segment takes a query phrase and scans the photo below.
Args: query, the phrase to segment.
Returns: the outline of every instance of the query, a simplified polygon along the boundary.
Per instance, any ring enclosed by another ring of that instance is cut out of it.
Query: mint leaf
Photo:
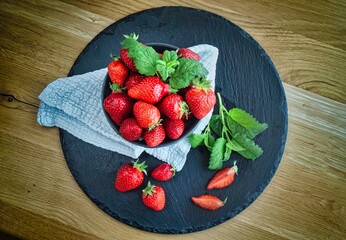
[[[242,146],[233,139],[227,143],[231,149],[237,152],[245,150]]]
[[[204,143],[204,139],[206,138],[208,134],[204,134],[206,133],[202,134],[190,134],[188,137],[188,139],[192,147],[194,148],[203,144]]]
[[[165,50],[163,54],[162,60],[157,60],[156,68],[160,75],[163,80],[165,81],[170,77],[171,77],[174,72],[176,67],[180,64],[178,60],[178,56],[176,52],[174,51],[169,51]]]
[[[223,125],[220,118],[220,115],[212,115],[212,116],[209,123],[210,127],[218,136],[222,136],[222,131]]]
[[[237,152],[242,156],[248,159],[254,160],[260,156],[262,155],[263,151],[258,145],[256,145],[254,141],[246,137],[246,135],[242,134],[237,134],[233,137],[232,141],[234,141],[241,146],[244,150],[238,151]]]
[[[229,160],[232,152],[232,148],[229,142],[227,142],[226,145],[226,147],[224,155],[223,161],[225,161]]]
[[[198,61],[186,58],[178,58],[179,64],[172,76],[170,80],[170,86],[176,89],[179,89],[187,87],[196,76],[200,76],[202,77],[207,76],[208,72],[200,62]]]
[[[156,74],[156,66],[157,60],[161,59],[160,58],[159,55],[153,48],[149,46],[145,46],[136,40],[132,38],[125,38],[121,43],[121,44],[128,52],[129,57],[133,59],[134,62],[139,73],[148,76],[152,76]]]
[[[260,123],[251,115],[245,111],[241,109],[237,108],[234,108],[229,111],[229,115],[233,120],[244,128],[248,131],[246,134],[248,137],[252,138],[254,137],[268,128],[268,125],[264,123]],[[241,130],[243,133],[247,132],[242,129]]]
[[[209,133],[204,139],[204,144],[210,152],[211,152],[215,143],[215,138]]]
[[[226,148],[226,141],[225,139],[221,137],[216,140],[210,155],[209,164],[208,169],[213,170],[220,169],[222,166],[224,155]]]

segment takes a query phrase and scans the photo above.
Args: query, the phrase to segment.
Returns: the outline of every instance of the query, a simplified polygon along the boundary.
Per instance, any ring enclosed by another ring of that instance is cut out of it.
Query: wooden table
[[[206,1],[129,1],[75,1],[71,0],[41,1],[12,1],[1,0],[0,5],[0,94],[0,213],[0,231],[7,237],[14,236],[31,239],[211,239],[346,239],[346,34],[346,1],[270,1]],[[39,93],[56,78],[66,76],[75,59],[88,42],[108,25],[134,12],[164,5],[181,5],[204,9],[223,16],[243,28],[260,43],[272,59],[284,83],[289,109],[289,130],[285,153],[277,172],[270,184],[255,202],[238,216],[216,227],[200,232],[178,236],[155,234],[138,230],[114,220],[94,205],[80,189],[69,171],[62,153],[57,129],[38,126],[36,119]]]

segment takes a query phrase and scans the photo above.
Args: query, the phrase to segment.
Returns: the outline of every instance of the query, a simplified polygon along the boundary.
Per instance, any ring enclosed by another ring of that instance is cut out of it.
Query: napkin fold
[[[60,78],[49,84],[39,96],[40,101],[40,106],[38,111],[37,120],[40,125],[48,127],[58,127],[63,129],[80,139],[96,146],[128,156],[135,159],[144,151],[158,159],[168,163],[175,167],[179,171],[183,168],[188,153],[191,147],[187,139],[185,138],[170,146],[157,148],[146,148],[135,145],[125,140],[115,133],[108,123],[102,109],[101,94],[103,81],[107,73],[107,67],[96,71],[70,77]],[[208,71],[207,79],[211,81],[212,88],[215,89],[215,80],[216,66],[218,55],[218,49],[212,45],[202,44],[188,48],[202,56],[200,61]],[[212,110],[208,115],[201,120],[193,133],[201,133],[211,118]]]

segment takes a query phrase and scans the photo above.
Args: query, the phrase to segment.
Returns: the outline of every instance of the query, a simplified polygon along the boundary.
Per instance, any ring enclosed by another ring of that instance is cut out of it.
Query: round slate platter
[[[96,147],[80,140],[64,130],[60,130],[61,143],[66,161],[74,177],[87,196],[101,209],[116,219],[134,227],[148,231],[164,233],[186,233],[206,229],[221,223],[237,215],[254,201],[270,182],[281,160],[287,135],[287,107],[285,95],[279,76],[269,57],[256,41],[243,30],[224,18],[209,12],[183,7],[163,7],[147,10],[130,15],[112,24],[96,36],[84,49],[73,66],[69,75],[80,74],[106,67],[109,62],[109,53],[118,53],[121,47],[119,43],[123,38],[123,34],[138,33],[142,42],[159,42],[171,44],[182,48],[204,43],[212,45],[219,49],[216,78],[216,91],[220,92],[227,108],[237,106],[253,114],[259,121],[268,123],[269,128],[254,139],[264,150],[263,156],[254,161],[247,160],[234,153],[231,160],[224,163],[224,167],[233,165],[233,159],[238,160],[239,173],[232,185],[223,189],[207,191],[206,186],[208,181],[216,172],[207,170],[209,153],[203,146],[189,152],[185,166],[172,180],[159,184],[165,189],[167,200],[165,209],[156,213],[141,203],[141,191],[149,180],[153,183],[158,183],[149,177],[145,178],[143,185],[138,189],[125,193],[117,192],[114,188],[115,173],[120,166],[131,161],[128,157]],[[208,211],[195,206],[191,201],[191,197],[207,193],[212,194],[222,199],[228,198],[226,205],[218,211]],[[148,162],[148,173],[162,162],[146,154],[142,154],[139,160]]]

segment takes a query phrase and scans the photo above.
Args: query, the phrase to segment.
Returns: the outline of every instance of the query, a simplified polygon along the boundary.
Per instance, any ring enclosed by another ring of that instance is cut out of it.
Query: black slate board
[[[285,95],[279,76],[269,57],[256,41],[243,30],[224,18],[209,12],[183,7],[162,7],[147,10],[130,15],[109,26],[94,38],[81,53],[72,68],[69,75],[80,74],[106,67],[109,61],[109,53],[118,53],[120,49],[120,41],[124,35],[134,32],[140,35],[140,40],[144,42],[159,42],[171,44],[180,47],[187,47],[198,44],[206,43],[217,47],[220,51],[217,65],[216,90],[220,92],[228,108],[235,106],[242,108],[251,113],[262,122],[267,122],[270,128],[256,138],[256,142],[264,149],[263,155],[255,161],[249,161],[235,154],[231,157],[238,160],[239,174],[231,186],[224,189],[206,191],[206,183],[216,172],[207,170],[209,153],[202,147],[190,150],[185,167],[170,181],[159,184],[166,190],[167,202],[165,209],[160,212],[153,212],[141,203],[141,190],[149,180],[156,183],[152,178],[146,178],[141,188],[127,193],[119,193],[114,188],[115,171],[124,163],[130,162],[132,159],[119,154],[96,147],[82,141],[63,130],[60,130],[61,143],[66,161],[74,177],[87,196],[101,209],[119,221],[143,230],[164,233],[185,233],[203,230],[221,223],[237,215],[254,201],[270,182],[281,160],[287,135],[287,107]],[[192,204],[190,197],[210,193],[223,199],[228,197],[227,203],[220,211],[206,211]],[[161,162],[147,154],[141,154],[140,159],[149,163],[148,173]],[[223,166],[231,166],[233,161],[228,161]]]

